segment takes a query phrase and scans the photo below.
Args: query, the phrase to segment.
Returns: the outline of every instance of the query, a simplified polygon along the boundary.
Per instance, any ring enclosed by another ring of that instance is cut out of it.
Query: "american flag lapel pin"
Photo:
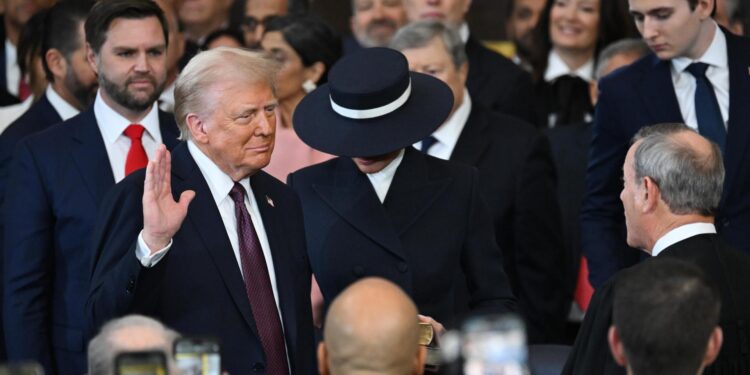
[[[266,200],[268,204],[272,207],[276,207],[274,206],[274,202],[267,194],[266,196]]]

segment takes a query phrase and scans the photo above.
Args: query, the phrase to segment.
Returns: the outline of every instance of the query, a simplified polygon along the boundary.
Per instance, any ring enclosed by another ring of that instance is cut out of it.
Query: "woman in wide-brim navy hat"
[[[329,82],[319,87],[303,99],[295,111],[293,118],[294,129],[304,142],[315,149],[338,156],[359,157],[370,157],[389,153],[413,144],[427,137],[443,123],[452,109],[453,99],[451,91],[442,81],[428,75],[408,71],[408,61],[400,52],[385,48],[369,48],[346,56],[333,66],[329,74]]]
[[[330,303],[343,289],[360,278],[368,276],[382,277],[396,283],[411,296],[423,316],[420,320],[431,323],[438,332],[444,327],[455,327],[461,316],[473,311],[500,313],[514,311],[515,303],[496,242],[490,218],[481,201],[478,184],[478,172],[472,167],[435,158],[414,149],[412,145],[428,137],[445,121],[453,106],[452,92],[445,83],[433,77],[408,71],[407,59],[398,51],[381,48],[360,50],[343,58],[329,72],[329,82],[306,96],[298,106],[293,117],[294,127],[301,139],[313,148],[340,157],[293,172],[287,180],[299,197],[303,211],[309,261],[326,302]]]

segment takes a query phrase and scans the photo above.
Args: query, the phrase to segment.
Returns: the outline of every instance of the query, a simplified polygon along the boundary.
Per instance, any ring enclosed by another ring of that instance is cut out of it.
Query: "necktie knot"
[[[124,133],[126,136],[132,140],[141,140],[142,137],[145,130],[145,129],[142,125],[136,124],[131,124],[125,129]]]
[[[427,153],[430,148],[436,143],[439,141],[433,136],[431,135],[422,140],[421,143],[421,150],[423,153]]]
[[[233,200],[235,204],[244,204],[244,200],[246,192],[244,188],[239,182],[235,182],[234,185],[230,191],[229,195]]]
[[[705,75],[707,70],[709,66],[708,64],[700,62],[696,62],[691,64],[685,69],[690,73],[697,79],[700,78],[705,78]]]

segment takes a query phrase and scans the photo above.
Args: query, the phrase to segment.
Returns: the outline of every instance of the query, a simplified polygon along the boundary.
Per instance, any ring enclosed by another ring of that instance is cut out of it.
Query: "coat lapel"
[[[86,187],[91,194],[95,202],[100,202],[104,195],[115,183],[114,178],[106,149],[94,115],[93,106],[90,106],[89,109],[79,115],[75,124],[70,124],[74,126],[73,133],[73,141],[76,146],[72,148],[71,153],[74,161],[78,167],[82,178]]]
[[[297,307],[295,303],[294,276],[290,269],[294,259],[290,258],[292,249],[288,249],[288,242],[284,240],[284,234],[278,230],[282,228],[283,214],[275,206],[274,200],[279,198],[272,193],[272,178],[261,171],[251,177],[251,187],[259,209],[268,240],[273,259],[276,285],[279,301],[279,306],[284,324],[284,331],[287,343],[297,343],[297,321],[296,317]],[[294,359],[294,346],[290,344],[287,349],[291,365],[296,363]]]
[[[195,231],[199,236],[218,270],[235,304],[253,333],[258,336],[242,277],[220,214],[206,181],[189,152],[187,145],[183,142],[178,145],[173,152],[172,162],[173,180],[173,194],[178,197],[185,190],[194,190],[196,195],[189,208],[187,218],[192,224]]]
[[[415,221],[428,209],[447,187],[452,180],[451,178],[432,180],[429,175],[430,167],[427,162],[427,156],[408,146],[403,159],[396,173],[385,200],[384,204],[398,235],[406,232]]]
[[[354,162],[346,158],[339,158],[335,175],[335,180],[332,185],[315,184],[312,189],[342,218],[363,234],[401,259],[405,260],[403,253],[401,242],[396,233],[390,219],[378,198],[368,178],[358,170]]]
[[[663,61],[658,59],[655,55],[651,55],[651,69],[645,69],[643,77],[635,84],[647,110],[652,123],[640,124],[631,124],[636,129],[662,122],[673,122],[677,121],[684,122],[679,106],[671,76],[671,65],[669,61]]]
[[[730,72],[729,81],[730,85],[729,90],[730,97],[727,142],[725,153],[725,163],[727,171],[725,186],[725,195],[734,185],[734,181],[739,173],[746,154],[750,139],[750,107],[747,103],[750,103],[750,44],[744,39],[725,31],[727,41],[728,59]]]
[[[481,157],[489,146],[490,138],[483,136],[485,129],[488,124],[485,116],[482,116],[482,112],[476,109],[472,109],[465,125],[458,139],[449,160],[471,165],[477,165]]]
[[[172,150],[179,142],[178,137],[179,139],[180,134],[179,130],[176,125],[174,118],[174,116],[166,112],[160,110],[158,111],[159,119],[159,123],[162,141],[169,150]]]

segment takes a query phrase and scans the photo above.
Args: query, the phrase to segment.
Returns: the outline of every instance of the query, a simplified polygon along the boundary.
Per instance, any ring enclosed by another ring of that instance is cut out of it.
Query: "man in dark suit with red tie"
[[[158,146],[163,143],[170,147],[176,143],[177,129],[172,118],[158,111],[155,104],[165,81],[166,22],[159,7],[149,0],[116,0],[96,3],[85,23],[88,62],[98,75],[100,89],[93,105],[75,117],[21,141],[14,153],[3,211],[5,227],[4,251],[4,282],[5,337],[10,361],[33,360],[41,363],[49,374],[80,374],[85,372],[85,299],[89,288],[90,240],[100,202],[106,192],[127,174],[145,166],[149,154],[154,155]]]
[[[180,143],[171,154],[162,146],[145,171],[135,173],[116,185],[104,200],[94,239],[95,253],[91,289],[87,306],[88,319],[95,329],[111,318],[133,313],[148,315],[187,335],[216,337],[222,344],[222,367],[231,374],[315,374],[313,326],[309,295],[311,272],[307,256],[300,203],[292,189],[260,170],[268,164],[274,147],[277,106],[273,80],[279,65],[263,54],[238,49],[218,48],[197,54],[187,65],[176,82],[175,97],[175,115],[186,142]]]
[[[750,156],[747,150],[750,145],[750,108],[747,104],[750,91],[750,40],[733,34],[718,26],[711,16],[715,7],[715,0],[629,0],[630,11],[640,32],[653,53],[601,80],[586,180],[586,192],[581,211],[582,242],[589,265],[591,283],[595,287],[600,286],[617,271],[638,261],[640,252],[626,247],[623,207],[617,196],[622,186],[621,169],[631,137],[642,127],[664,122],[682,122],[721,146],[723,152],[726,178],[716,223],[717,229],[732,245],[745,252],[750,252],[750,242],[747,237],[750,226]]]

